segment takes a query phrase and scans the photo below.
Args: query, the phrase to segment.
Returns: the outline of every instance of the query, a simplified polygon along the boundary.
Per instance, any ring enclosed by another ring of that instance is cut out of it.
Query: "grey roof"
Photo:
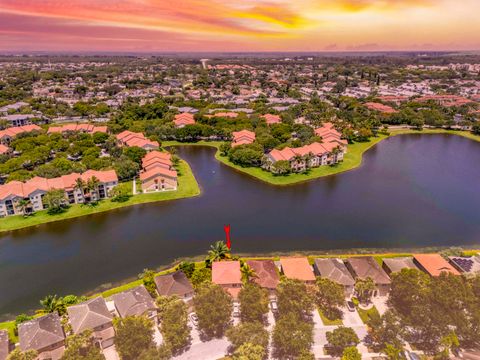
[[[315,269],[321,277],[327,278],[334,282],[335,282],[344,286],[351,286],[355,284],[355,281],[345,265],[342,260],[338,259],[330,258],[323,259],[315,259],[314,264]]]
[[[144,285],[139,286],[111,296],[113,301],[114,301],[116,309],[121,317],[134,316],[139,316],[144,314],[148,311],[156,308],[155,304],[152,298],[146,289]]]
[[[32,349],[35,350],[40,350],[65,340],[65,335],[61,323],[61,317],[56,313],[52,313],[39,318],[38,318],[19,324],[18,329],[20,344],[20,349],[24,351]]]
[[[355,276],[361,279],[365,279],[369,277],[377,284],[383,285],[390,284],[391,280],[385,272],[379,265],[373,257],[369,256],[363,257],[356,257],[348,258],[347,262],[353,270]]]
[[[98,327],[112,322],[113,316],[108,309],[104,297],[97,297],[82,303],[68,307],[67,310],[73,331],[77,334],[89,329],[94,329]]]
[[[10,348],[8,333],[6,330],[0,330],[0,360],[4,360],[7,358],[9,351],[9,346]]]
[[[162,275],[155,277],[155,281],[158,291],[160,295],[178,295],[183,296],[193,292],[193,288],[185,274],[181,271],[177,271],[166,275]]]
[[[392,273],[398,272],[402,270],[403,269],[418,269],[418,268],[415,264],[412,257],[399,257],[397,258],[386,258],[382,259],[384,264],[385,264]]]

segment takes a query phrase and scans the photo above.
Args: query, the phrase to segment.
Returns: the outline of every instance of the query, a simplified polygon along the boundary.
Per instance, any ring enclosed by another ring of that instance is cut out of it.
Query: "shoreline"
[[[132,195],[126,202],[112,202],[111,199],[105,199],[101,201],[95,207],[79,204],[74,204],[64,213],[56,215],[48,215],[45,210],[37,212],[30,216],[25,218],[20,215],[6,217],[0,220],[0,241],[1,235],[10,232],[51,223],[110,211],[141,204],[175,200],[194,197],[201,194],[201,190],[190,166],[186,161],[181,160],[179,166],[178,189],[174,191],[157,192],[151,193]],[[120,184],[127,186],[130,182]]]
[[[346,153],[342,162],[333,166],[322,166],[311,169],[304,173],[296,173],[283,176],[277,176],[259,167],[242,167],[231,162],[227,157],[220,154],[220,145],[224,142],[220,141],[208,141],[188,142],[184,143],[177,141],[166,141],[161,144],[166,147],[173,146],[206,146],[216,148],[215,159],[221,163],[235,170],[268,184],[276,186],[288,186],[300,184],[321,178],[344,173],[359,168],[363,162],[363,154],[384,140],[394,136],[415,134],[424,135],[447,134],[460,136],[475,141],[480,142],[480,136],[475,135],[468,131],[441,129],[425,129],[421,130],[409,129],[396,129],[390,131],[388,135],[380,134],[367,142],[359,142],[349,145],[348,153]]]
[[[378,262],[383,258],[390,258],[411,256],[415,253],[438,253],[447,250],[455,250],[460,252],[464,256],[471,256],[480,253],[479,245],[473,245],[470,247],[466,246],[462,247],[443,247],[399,248],[363,248],[339,249],[316,251],[297,251],[277,252],[261,254],[249,253],[237,253],[233,255],[243,260],[261,260],[265,259],[278,260],[282,257],[293,257],[298,256],[307,257],[312,265],[315,258],[341,258],[371,256]],[[78,296],[84,295],[90,298],[101,296],[107,298],[118,293],[132,288],[142,284],[142,280],[132,277],[116,282],[100,285],[93,289],[82,294],[74,294]],[[176,259],[168,264],[161,265],[154,269],[156,274],[155,276],[167,274],[175,271],[179,263],[183,261],[187,261],[194,262],[196,267],[200,267],[204,266],[205,253],[195,256]],[[13,333],[15,322],[12,314],[0,314],[0,319],[4,320],[0,324],[0,329],[5,329],[9,331],[11,338],[16,339]],[[35,314],[35,309],[24,310],[24,313]],[[60,294],[61,297],[67,294]]]

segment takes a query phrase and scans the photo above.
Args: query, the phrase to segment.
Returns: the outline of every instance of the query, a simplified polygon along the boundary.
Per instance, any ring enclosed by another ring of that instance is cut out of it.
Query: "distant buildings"
[[[4,185],[0,185],[0,217],[16,215],[42,210],[47,207],[43,202],[44,195],[49,191],[54,189],[65,190],[65,203],[83,203],[87,201],[97,201],[109,197],[112,188],[118,185],[118,177],[114,170],[99,171],[93,170],[89,170],[82,174],[73,173],[56,178],[50,179],[35,177],[25,182],[16,181],[12,181]],[[95,177],[99,181],[94,189],[89,189],[87,186],[79,187],[78,179],[85,183]],[[27,199],[29,203],[25,208],[20,208],[19,201]]]
[[[78,132],[82,132],[86,133],[93,134],[97,132],[106,133],[108,132],[108,127],[106,126],[96,126],[89,124],[67,124],[69,125],[57,126],[50,126],[47,132],[48,134],[55,133]]]
[[[364,104],[368,109],[381,112],[382,113],[388,114],[392,114],[397,112],[395,109],[390,106],[379,103],[369,102],[368,102]]]
[[[276,124],[281,122],[281,117],[278,115],[270,114],[266,114],[261,117],[264,118],[267,124],[267,125],[271,125]]]
[[[21,134],[30,132],[35,131],[40,131],[43,129],[38,126],[33,124],[31,125],[19,126],[7,128],[3,130],[0,130],[0,144],[7,145],[9,145],[13,139],[17,136]]]

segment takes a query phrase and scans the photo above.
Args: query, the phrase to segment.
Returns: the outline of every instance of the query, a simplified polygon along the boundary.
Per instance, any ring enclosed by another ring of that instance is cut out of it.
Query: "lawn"
[[[174,141],[167,141],[162,143],[162,146],[193,145],[200,146],[209,146],[217,148],[215,158],[222,163],[230,167],[270,184],[282,186],[291,185],[312,180],[323,177],[345,172],[359,167],[362,163],[363,153],[381,141],[392,136],[407,134],[453,134],[465,137],[476,141],[480,141],[480,136],[474,135],[467,131],[460,131],[440,129],[427,129],[421,130],[403,129],[391,131],[390,135],[386,135],[380,134],[367,142],[359,142],[348,145],[348,152],[345,154],[344,159],[341,163],[331,166],[322,166],[310,169],[304,173],[297,173],[280,176],[275,175],[258,167],[242,167],[231,162],[227,157],[220,154],[219,148],[222,143],[221,141],[201,141],[193,143],[185,143]]]
[[[0,330],[7,330],[10,340],[14,343],[16,343],[18,341],[18,337],[15,335],[14,331],[15,325],[15,321],[8,321],[10,322],[6,322],[0,323]]]
[[[339,326],[343,325],[343,322],[341,318],[339,319],[333,319],[333,320],[326,317],[320,309],[318,309],[319,314],[323,324],[326,326]]]
[[[56,215],[50,215],[45,211],[39,211],[28,217],[18,216],[12,216],[0,220],[0,232],[10,231],[56,221],[64,220],[107,211],[143,203],[147,203],[185,198],[196,196],[200,194],[200,188],[187,162],[181,160],[178,170],[178,190],[134,195],[124,202],[114,202],[109,199],[103,200],[94,206],[90,205],[74,204],[64,213]],[[127,187],[131,193],[132,185],[132,181],[120,184],[120,186]]]
[[[366,310],[359,307],[359,305],[358,300],[354,299],[353,300],[353,301],[360,317],[364,324],[367,324],[372,317],[375,317],[380,316],[378,310],[373,304],[371,308],[370,308]]]

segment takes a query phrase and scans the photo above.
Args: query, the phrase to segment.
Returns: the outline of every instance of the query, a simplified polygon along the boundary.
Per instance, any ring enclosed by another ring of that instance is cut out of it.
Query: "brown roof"
[[[73,331],[77,334],[89,329],[94,329],[96,328],[112,322],[113,317],[108,309],[104,297],[97,297],[82,303],[68,307],[67,310]]]
[[[19,324],[18,329],[20,344],[20,349],[24,351],[32,349],[35,350],[41,350],[52,345],[53,345],[65,340],[65,335],[61,323],[61,317],[56,313],[53,313]]]
[[[212,263],[212,282],[216,284],[222,285],[235,284],[242,284],[241,278],[240,263],[239,261],[217,261]]]
[[[279,280],[279,275],[276,268],[275,264],[273,260],[248,260],[247,263],[250,268],[254,271],[256,276],[252,279],[255,283],[264,288],[270,289],[274,289],[278,286]]]
[[[10,344],[9,341],[8,332],[5,330],[0,330],[0,360],[5,360],[7,357],[9,353]]]
[[[391,283],[391,280],[385,272],[379,265],[373,257],[369,256],[363,257],[356,257],[347,259],[347,263],[350,265],[354,272],[356,277],[361,279],[365,279],[369,277],[377,284],[383,285],[387,285]]]
[[[282,270],[286,277],[292,279],[296,279],[304,281],[311,281],[315,280],[315,276],[309,263],[307,258],[302,257],[300,258],[284,258],[280,259]]]
[[[414,258],[417,264],[429,274],[432,276],[439,276],[442,272],[446,272],[451,273],[455,275],[460,275],[460,272],[457,270],[440,255],[438,254],[414,254]]]
[[[322,259],[315,259],[314,266],[316,270],[321,277],[326,278],[341,285],[346,286],[351,286],[355,284],[355,281],[345,265],[342,260],[333,258],[326,258]]]
[[[144,285],[139,286],[119,293],[112,296],[112,300],[114,301],[115,305],[120,317],[135,316],[139,316],[143,315],[148,311],[156,308],[155,304],[151,296],[146,289]]]
[[[158,294],[166,296],[176,295],[183,296],[193,292],[193,288],[190,282],[186,276],[182,271],[177,271],[171,274],[161,275],[154,278],[157,288]]]

